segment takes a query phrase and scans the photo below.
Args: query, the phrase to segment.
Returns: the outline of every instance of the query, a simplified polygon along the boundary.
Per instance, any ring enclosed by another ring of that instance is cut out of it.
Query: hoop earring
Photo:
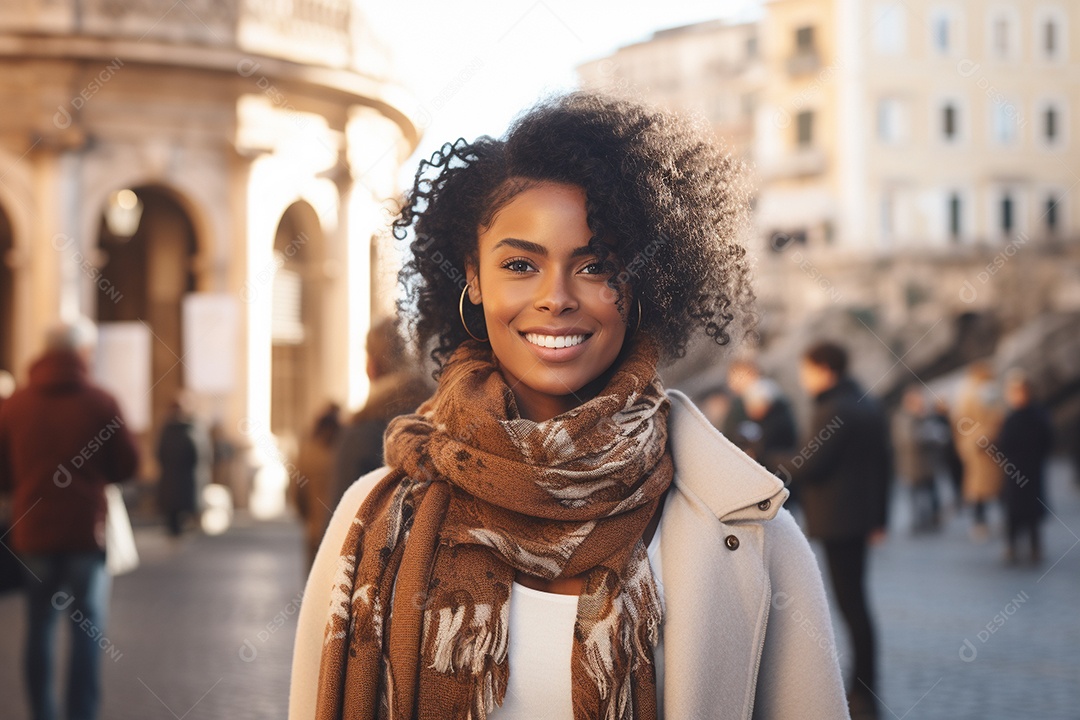
[[[636,334],[640,328],[642,317],[642,310],[640,300],[640,296],[636,301],[637,308],[638,312],[638,317],[632,334]]]
[[[459,301],[459,316],[466,333],[473,339],[482,343],[488,341],[488,338],[480,338],[474,335],[469,329],[464,317],[463,308],[466,293],[470,285],[466,284],[463,288]]]

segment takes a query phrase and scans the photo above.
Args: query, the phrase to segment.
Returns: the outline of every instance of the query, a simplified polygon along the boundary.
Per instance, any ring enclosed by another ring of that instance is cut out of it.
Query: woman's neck
[[[572,394],[561,396],[555,396],[532,392],[530,389],[520,387],[513,390],[518,411],[520,417],[539,423],[549,420],[576,407],[585,401]]]

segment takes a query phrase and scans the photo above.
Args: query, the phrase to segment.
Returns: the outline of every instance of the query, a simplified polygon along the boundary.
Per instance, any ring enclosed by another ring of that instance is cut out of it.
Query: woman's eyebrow
[[[492,249],[492,251],[498,250],[501,246],[506,246],[545,257],[549,254],[546,247],[538,243],[516,238],[504,238],[497,243]],[[593,249],[587,245],[573,249],[570,257],[575,258],[590,255],[594,253]]]

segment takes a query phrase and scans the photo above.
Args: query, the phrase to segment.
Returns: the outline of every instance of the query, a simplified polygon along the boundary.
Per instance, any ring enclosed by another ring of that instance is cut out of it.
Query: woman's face
[[[470,302],[483,305],[488,338],[505,379],[514,392],[521,415],[540,422],[588,400],[579,391],[611,367],[623,345],[628,327],[616,304],[616,295],[607,284],[610,274],[605,272],[588,246],[591,235],[586,219],[585,190],[573,185],[544,182],[519,193],[497,213],[489,226],[480,228],[477,264],[468,268]]]

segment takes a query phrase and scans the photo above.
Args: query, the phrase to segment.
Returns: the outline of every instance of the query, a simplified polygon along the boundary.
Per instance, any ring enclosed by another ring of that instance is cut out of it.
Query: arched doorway
[[[100,277],[95,281],[96,320],[104,329],[111,323],[139,323],[134,329],[145,333],[149,359],[149,387],[140,402],[148,403],[148,423],[143,428],[147,444],[156,439],[172,402],[183,385],[183,365],[182,304],[185,295],[197,289],[193,262],[197,249],[195,229],[190,217],[170,190],[154,185],[113,192],[102,211],[98,235]]]
[[[274,243],[274,263],[276,267],[273,285],[272,315],[271,404],[271,430],[287,457],[296,458],[299,443],[323,402],[323,324],[324,239],[317,214],[309,204],[299,201],[288,207],[277,226]]]
[[[14,328],[15,322],[14,291],[15,281],[13,263],[14,241],[12,224],[4,210],[0,206],[0,369],[13,373],[15,360],[14,355]]]

